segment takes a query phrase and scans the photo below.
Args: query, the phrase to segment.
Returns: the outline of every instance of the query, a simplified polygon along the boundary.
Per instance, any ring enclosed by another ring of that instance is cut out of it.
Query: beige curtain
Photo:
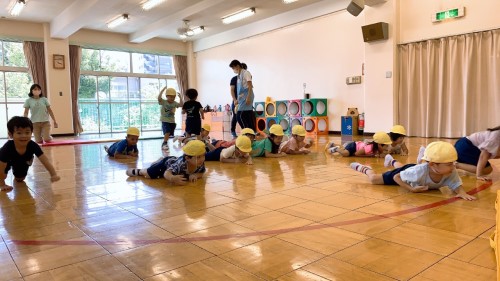
[[[71,91],[73,122],[73,129],[75,134],[78,134],[84,131],[83,130],[80,118],[78,102],[78,93],[80,78],[81,51],[81,47],[73,45],[69,45],[69,51],[70,73]]]
[[[23,49],[30,75],[32,76],[33,82],[40,85],[42,89],[42,92],[46,98],[48,95],[46,84],[45,60],[44,51],[44,42],[40,42],[25,41],[23,44]]]
[[[477,131],[500,125],[500,30],[488,31],[454,36],[403,45],[398,46],[398,57],[400,74],[397,101],[399,123],[405,126],[409,135],[424,137],[461,137]]]
[[[181,92],[183,95],[188,88],[188,76],[187,61],[187,57],[185,56],[174,55],[173,58],[174,65],[176,76],[180,94]]]

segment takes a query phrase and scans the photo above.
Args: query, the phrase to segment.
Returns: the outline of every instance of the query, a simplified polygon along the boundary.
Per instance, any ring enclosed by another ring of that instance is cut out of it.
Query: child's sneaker
[[[393,166],[393,162],[391,162],[395,159],[391,156],[393,155],[388,154],[385,156],[384,165],[385,167],[389,167]]]
[[[234,132],[231,132],[232,138],[235,139],[237,138],[237,136],[236,132],[232,131]]]
[[[126,170],[126,174],[129,176],[139,176],[140,169],[134,168],[130,168]]]
[[[164,142],[162,145],[162,150],[168,151],[169,149],[168,142]]]

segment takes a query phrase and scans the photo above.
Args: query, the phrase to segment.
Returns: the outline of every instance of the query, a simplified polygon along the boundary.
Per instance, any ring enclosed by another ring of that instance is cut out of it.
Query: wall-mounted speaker
[[[379,22],[373,24],[362,26],[362,30],[364,42],[371,42],[379,40],[384,40],[388,39],[388,23],[383,22]]]
[[[354,16],[358,16],[364,8],[364,0],[351,0],[351,1],[347,8],[347,11]]]

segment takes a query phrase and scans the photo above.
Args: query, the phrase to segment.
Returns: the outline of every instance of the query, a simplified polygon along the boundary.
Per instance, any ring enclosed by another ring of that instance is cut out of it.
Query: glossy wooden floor
[[[411,195],[399,187],[370,185],[365,176],[350,169],[348,164],[353,161],[369,164],[378,172],[386,171],[380,158],[345,158],[323,154],[323,147],[328,139],[340,142],[340,136],[322,136],[312,149],[316,152],[306,156],[290,156],[280,159],[255,159],[253,166],[215,163],[207,163],[207,173],[202,181],[183,187],[171,187],[163,179],[128,178],[125,174],[126,167],[146,167],[161,156],[161,139],[140,141],[140,157],[137,162],[120,162],[108,158],[102,148],[103,144],[47,147],[43,150],[52,160],[62,178],[60,182],[51,184],[40,162],[36,162],[25,183],[15,185],[14,191],[0,194],[1,213],[0,280],[298,280],[495,280],[496,273],[495,258],[487,238],[495,224],[494,202],[499,185],[499,161],[494,161],[495,177],[492,185],[476,194],[478,200],[473,202],[446,200],[452,196],[445,190]],[[431,139],[409,138],[410,157],[395,157],[402,162],[415,162],[419,145],[429,143]],[[465,189],[484,188],[484,183],[462,173]],[[173,146],[170,154],[180,155],[179,147]]]

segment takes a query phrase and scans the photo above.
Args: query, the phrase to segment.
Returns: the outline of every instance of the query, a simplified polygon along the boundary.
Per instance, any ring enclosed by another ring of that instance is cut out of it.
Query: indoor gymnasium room
[[[426,280],[498,280],[499,249],[497,234],[497,192],[500,188],[500,1],[494,0],[13,0],[0,0],[0,280],[50,281],[61,280],[283,280]]]

